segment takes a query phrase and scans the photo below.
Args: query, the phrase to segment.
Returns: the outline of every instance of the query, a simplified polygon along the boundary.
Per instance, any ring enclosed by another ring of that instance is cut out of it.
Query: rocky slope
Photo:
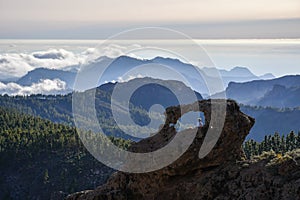
[[[213,125],[219,120],[210,118],[212,110],[220,110],[224,101],[218,99],[213,106],[210,100],[196,102],[193,104],[180,107],[171,107],[166,110],[166,114],[167,118],[166,123],[159,133],[149,138],[143,140],[133,145],[130,151],[137,152],[148,152],[159,148],[167,144],[173,138],[177,131],[169,124],[174,123],[185,113],[192,111],[196,111],[198,104],[200,109],[205,115],[205,126],[202,128],[198,128],[196,136],[193,142],[185,153],[177,160],[167,167],[153,172],[139,174],[118,172],[111,177],[106,184],[92,191],[84,191],[67,196],[67,200],[93,199],[248,199],[299,199],[300,193],[300,152],[297,152],[284,157],[271,154],[249,161],[245,159],[241,146],[244,140],[254,123],[254,119],[242,113],[236,103],[230,100],[226,101],[226,116],[224,126],[220,136],[216,144],[209,154],[203,158],[198,157],[200,148],[210,129],[214,129]],[[188,129],[176,134],[190,134],[194,129]],[[220,116],[221,112],[216,114]]]

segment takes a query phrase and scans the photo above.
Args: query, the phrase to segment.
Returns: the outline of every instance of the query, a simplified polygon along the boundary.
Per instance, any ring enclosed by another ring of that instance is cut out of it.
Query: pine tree
[[[282,135],[281,139],[281,143],[280,146],[281,144],[280,149],[282,154],[284,154],[286,151],[286,144],[285,137],[286,136]]]
[[[300,131],[298,131],[297,139],[296,146],[298,148],[300,148]]]
[[[49,181],[49,176],[48,169],[46,169],[44,173],[43,182],[45,184],[47,184]]]
[[[244,145],[243,146],[245,154],[247,158],[250,158],[255,155],[259,155],[265,151],[269,151],[273,150],[274,152],[278,154],[279,153],[284,154],[289,151],[291,151],[295,149],[300,148],[300,130],[297,135],[292,131],[286,136],[282,135],[282,136],[277,132],[274,133],[274,135],[267,135],[265,136],[263,141],[261,142],[257,142],[252,139],[245,141]]]
[[[287,146],[287,150],[290,151],[294,149],[295,149],[296,145],[295,146],[296,142],[296,139],[294,131],[291,131],[288,135]]]
[[[273,137],[274,137],[274,145],[273,149],[276,153],[280,153],[281,151],[280,146],[282,145],[280,144],[281,142],[280,134],[277,132],[276,132]]]

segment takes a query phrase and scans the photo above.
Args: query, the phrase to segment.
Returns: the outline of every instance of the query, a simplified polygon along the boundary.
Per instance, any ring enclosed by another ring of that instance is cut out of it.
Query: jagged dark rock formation
[[[111,177],[106,184],[92,191],[84,191],[67,196],[67,200],[96,199],[203,199],[299,199],[300,193],[300,171],[298,163],[300,156],[291,157],[280,160],[280,164],[274,164],[275,155],[267,156],[263,159],[251,161],[246,161],[241,146],[250,129],[254,124],[254,119],[242,113],[236,103],[230,100],[226,101],[226,116],[224,126],[218,141],[210,153],[202,159],[198,158],[198,153],[207,132],[211,127],[212,120],[210,117],[212,106],[210,99],[189,105],[168,108],[166,111],[167,118],[166,123],[159,133],[149,138],[143,140],[133,145],[130,151],[137,152],[147,152],[152,151],[161,147],[168,143],[176,133],[175,129],[169,126],[170,123],[175,123],[184,113],[195,110],[198,104],[200,109],[205,115],[206,122],[204,127],[197,130],[197,134],[193,142],[185,153],[177,160],[170,165],[162,169],[152,172],[139,174],[118,172]],[[193,129],[188,129],[176,134],[189,134]],[[221,106],[223,100],[218,100],[216,104]]]

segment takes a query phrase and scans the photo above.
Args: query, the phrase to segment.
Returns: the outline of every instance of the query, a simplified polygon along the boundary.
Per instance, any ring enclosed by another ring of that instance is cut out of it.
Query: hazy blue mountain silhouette
[[[263,79],[263,80],[267,79],[271,79],[275,78],[273,74],[269,73],[261,76],[257,76],[250,71],[247,67],[243,67],[237,66],[230,70],[219,69],[219,72],[223,80],[223,83],[226,88],[230,82],[247,82],[255,80],[259,80]],[[209,69],[211,68],[203,68],[203,70],[208,76],[212,76],[214,75],[210,73],[215,73]]]
[[[273,79],[277,78],[271,73],[267,73],[258,77],[263,80]]]
[[[184,83],[189,86],[193,89],[201,93],[209,93],[204,80],[201,75],[197,75],[202,72],[200,70],[198,71],[195,67],[189,64],[184,63],[177,59],[157,57],[153,59],[149,60],[142,60],[126,56],[120,56],[112,61],[107,70],[103,73],[102,78],[99,82],[99,85],[113,80],[118,81],[118,77],[122,77],[126,73],[131,70],[132,72],[130,75],[133,77],[137,77],[141,74],[141,70],[143,75],[150,76],[157,79],[168,80],[173,79],[169,72],[172,71],[178,72],[188,81]],[[97,63],[93,63],[94,67],[97,67]],[[127,79],[125,75],[125,79]]]
[[[255,123],[251,130],[249,135],[246,137],[249,139],[254,139],[257,141],[262,141],[265,135],[272,134],[276,132],[280,133],[282,135],[287,135],[292,130],[297,133],[300,129],[300,108],[289,109],[285,109],[266,107],[246,106],[242,105],[240,110],[250,116],[255,118]]]
[[[238,66],[228,71],[226,70],[220,70],[220,74],[223,76],[230,77],[258,77],[252,73],[249,69],[245,67],[240,67]]]
[[[178,99],[167,88],[178,88],[179,93],[184,96],[184,89],[188,89],[184,84],[177,81],[166,81],[147,78],[142,78],[138,79],[134,79],[128,82],[120,83],[119,84],[125,88],[128,83],[133,85],[142,83],[147,80],[151,80],[153,84],[147,84],[137,90],[130,99],[132,109],[130,110],[132,119],[139,125],[146,125],[149,121],[149,116],[147,115],[147,111],[152,105],[159,104],[165,107],[179,104]],[[72,94],[66,95],[47,95],[34,95],[27,97],[18,97],[0,96],[0,106],[16,109],[22,112],[36,115],[48,119],[55,122],[72,124]],[[291,109],[279,109],[241,105],[241,110],[252,117],[256,118],[256,122],[248,137],[253,139],[260,140],[264,137],[264,135],[273,133],[276,131],[282,134],[286,134],[293,130],[296,132],[300,130],[300,112],[299,108]],[[136,138],[127,135],[118,129],[116,124],[112,117],[111,106],[111,94],[118,83],[108,83],[102,85],[97,88],[96,103],[96,109],[100,118],[100,123],[106,123],[105,130],[108,135],[113,135],[119,137],[136,140]],[[160,83],[169,84],[168,87],[162,87]],[[202,99],[200,94],[195,93],[198,99]],[[194,119],[190,120],[193,124]]]
[[[126,88],[133,88],[137,85],[143,85],[135,90],[130,98],[130,101],[134,106],[142,108],[148,111],[152,105],[158,104],[166,108],[170,106],[179,105],[181,100],[183,100],[182,104],[187,104],[191,103],[196,100],[203,100],[201,94],[195,92],[188,87],[180,81],[170,80],[166,81],[166,80],[155,79],[147,77],[141,78],[134,79],[124,83],[116,83],[121,85],[119,90],[124,93],[127,92]],[[111,86],[113,87],[117,84],[104,84],[98,88],[108,91],[108,92],[112,92],[113,88],[109,88],[106,86]],[[185,98],[189,95],[196,95],[192,98]],[[122,93],[120,94],[122,97]]]
[[[300,86],[298,86],[287,88],[285,86],[279,85],[274,85],[272,89],[273,90],[268,91],[265,95],[256,102],[256,105],[265,106],[269,106],[281,108],[289,107],[291,108],[300,106]]]
[[[186,79],[185,84],[202,94],[210,94],[207,86],[207,82],[214,83],[219,78],[216,74],[216,70],[205,67],[201,69],[190,64],[184,63],[177,59],[158,57],[148,60],[143,60],[126,56],[120,56],[115,59],[104,57],[100,57],[86,65],[81,72],[85,78],[85,79],[79,89],[84,90],[89,89],[108,82],[117,81],[122,77],[126,80],[127,78],[123,76],[126,73],[131,70],[132,72],[131,77],[139,77],[139,73],[141,70],[145,74],[158,79],[167,80],[172,79],[172,77],[166,68],[182,74],[184,79]],[[42,79],[53,79],[57,78],[67,83],[68,88],[73,88],[74,81],[76,76],[75,72],[41,68],[39,68],[30,72],[18,80],[17,83],[21,85],[29,85],[38,82]],[[257,76],[256,76],[248,69],[244,67],[236,67],[229,71],[223,70],[219,70],[219,73],[222,77],[225,88],[230,81],[241,82],[245,82],[251,80],[257,80],[262,78]],[[91,80],[99,80],[100,74],[102,74],[101,78],[96,86]],[[103,70],[104,66],[108,68],[104,72]],[[268,78],[273,77],[269,73]],[[223,87],[220,91],[225,89]],[[134,71],[135,67],[137,71]]]
[[[158,104],[163,106],[164,109],[170,106],[175,106],[179,104],[178,98],[184,97],[190,95],[191,92],[195,94],[196,99],[192,99],[191,101],[185,101],[186,104],[191,103],[196,100],[200,100],[202,99],[201,95],[196,93],[179,81],[153,79],[151,78],[141,78],[122,83],[106,83],[96,88],[95,101],[95,105],[100,125],[102,122],[104,128],[103,131],[108,135],[129,139],[137,140],[137,138],[126,134],[120,130],[113,118],[111,107],[111,97],[115,87],[128,88],[132,87],[132,85],[144,85],[138,88],[133,94],[129,100],[130,108],[130,115],[136,124],[143,126],[149,123],[150,119],[147,113],[152,105]],[[54,122],[62,123],[73,124],[72,103],[72,94],[66,95],[33,95],[26,97],[19,96],[15,97],[11,97],[6,95],[2,96],[0,94],[0,106],[18,110],[29,114],[33,114],[50,120]],[[126,111],[121,105],[117,110],[120,115],[126,112]],[[178,97],[171,91],[176,91],[179,95]],[[127,92],[126,90],[122,91],[120,92]]]
[[[33,84],[33,83],[37,83],[41,80],[44,79],[48,79],[52,80],[55,79],[59,79],[67,83],[67,87],[70,89],[73,88],[74,81],[77,73],[73,72],[60,70],[53,69],[39,68],[38,68],[29,72],[25,75],[16,81],[16,83],[17,83],[24,86],[29,86]]]
[[[300,75],[290,75],[274,79],[268,80],[258,80],[242,83],[230,82],[226,90],[226,96],[239,102],[245,104],[256,105],[273,106],[278,107],[276,106],[282,107],[280,102],[287,102],[282,104],[284,106],[289,105],[299,105],[299,103],[297,104],[296,99],[286,100],[289,98],[294,98],[298,96],[298,92],[297,87],[300,87]],[[279,98],[274,100],[273,104],[270,98]],[[214,99],[218,97],[218,95],[214,95]],[[291,89],[285,89],[289,87]],[[285,98],[285,100],[282,99]]]

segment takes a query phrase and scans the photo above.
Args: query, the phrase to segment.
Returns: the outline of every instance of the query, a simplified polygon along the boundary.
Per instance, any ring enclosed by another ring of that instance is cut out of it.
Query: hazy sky
[[[103,38],[127,28],[147,26],[162,26],[176,29],[197,38],[295,38],[300,37],[300,0],[294,0],[204,0],[126,0],[111,0],[107,1],[93,0],[0,0],[0,26],[1,24],[0,38],[88,38]]]

